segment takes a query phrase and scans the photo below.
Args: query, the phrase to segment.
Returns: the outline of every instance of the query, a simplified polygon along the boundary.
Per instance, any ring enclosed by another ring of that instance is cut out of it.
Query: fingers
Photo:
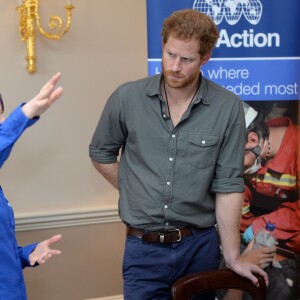
[[[49,97],[52,92],[54,88],[54,85],[50,85],[46,87],[43,87],[40,91],[38,95],[39,97],[37,98],[41,99],[44,99]]]
[[[263,257],[271,258],[275,256],[276,254],[276,247],[264,247],[260,248],[252,250],[252,251],[256,256]]]
[[[276,252],[276,247],[275,246],[273,247],[266,247],[258,248],[262,250],[262,252],[266,253],[275,254]]]
[[[248,244],[248,246],[251,248],[249,249],[253,249],[254,244],[255,240],[254,237]]]
[[[247,278],[252,282],[254,286],[258,286],[259,282],[258,283],[258,278],[254,275],[255,273],[260,275],[263,276],[264,272],[258,267],[255,265],[250,266],[252,267],[247,268],[247,270],[240,270],[240,272],[234,271],[236,272],[242,276]],[[263,273],[260,272],[262,271]]]
[[[47,240],[46,241],[47,245],[51,245],[53,243],[57,242],[62,239],[62,235],[60,234],[53,236]]]
[[[61,251],[59,250],[50,249],[52,250],[50,251],[51,253],[50,252],[51,256],[53,255],[57,255],[61,254]]]
[[[48,253],[46,254],[36,261],[40,264],[44,264],[48,259],[52,257],[52,254],[50,253]]]
[[[58,88],[53,92],[52,93],[50,97],[50,102],[51,104],[57,100],[62,94],[63,93],[63,89],[64,88],[60,87]]]
[[[39,263],[45,263],[48,259],[52,257],[52,255],[48,253],[49,254],[44,255],[41,259]]]
[[[55,86],[61,77],[61,73],[59,72],[58,72],[41,88],[39,93],[38,95],[40,99],[50,98],[54,98],[49,100],[51,100],[51,103],[58,99],[59,97],[62,93],[62,89],[61,87],[56,90],[53,92]]]
[[[253,266],[255,267],[253,268],[252,273],[258,274],[258,275],[262,276],[266,284],[267,287],[269,283],[267,273],[262,270],[262,269],[257,266]],[[257,279],[254,275],[255,279],[255,282],[251,281],[254,283],[256,283],[256,287],[258,283],[258,280]]]
[[[61,96],[63,92],[63,88],[62,87],[58,87],[55,91],[54,88],[55,87],[54,85],[50,85],[50,86],[41,89],[38,95],[38,97],[40,100],[48,98],[50,98],[50,102],[52,103],[53,102]]]
[[[53,76],[52,77],[41,89],[41,93],[42,92],[49,89],[50,86],[53,86],[54,87],[61,77],[61,73],[59,72],[57,73]]]
[[[48,253],[46,253],[42,255],[37,255],[31,256],[30,261],[30,265],[33,266],[37,263],[40,264],[41,264],[45,263],[48,258],[52,257],[52,254]]]
[[[258,249],[254,249],[251,255],[253,256],[251,262],[263,269],[267,267],[272,262],[275,255],[275,253],[271,251],[270,253],[270,248],[260,248]]]
[[[36,264],[37,260],[32,258],[31,256],[29,259],[29,262],[30,266],[34,266]]]
[[[30,263],[32,266],[36,263],[43,264],[54,255],[57,255],[62,253],[60,252],[62,251],[58,250],[49,249],[47,252],[41,255],[30,261]]]
[[[256,276],[255,276],[251,273],[248,278],[250,279],[254,286],[258,287],[259,286],[259,282]]]
[[[244,255],[250,253],[252,251],[254,242],[254,239],[252,239],[248,244],[243,253]]]
[[[258,279],[255,275],[256,274],[262,276],[266,284],[267,287],[269,283],[267,273],[256,264],[251,263],[247,257],[247,259],[243,258],[242,259],[242,264],[235,265],[234,271],[242,276],[246,277],[247,278],[256,286],[259,284]]]

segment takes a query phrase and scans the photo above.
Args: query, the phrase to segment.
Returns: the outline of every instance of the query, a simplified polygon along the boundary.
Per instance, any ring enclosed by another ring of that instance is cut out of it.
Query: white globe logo
[[[193,9],[197,10],[211,17],[214,21],[216,25],[219,25],[225,16],[226,21],[231,25],[235,25],[240,19],[243,14],[248,22],[254,25],[258,24],[262,15],[263,6],[259,0],[195,0],[193,5]]]

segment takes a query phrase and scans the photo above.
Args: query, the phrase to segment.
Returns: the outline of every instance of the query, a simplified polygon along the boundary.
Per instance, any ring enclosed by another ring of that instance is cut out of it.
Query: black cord
[[[167,107],[169,116],[171,119],[171,116],[169,106],[167,94],[166,90],[164,76],[163,79],[163,84],[165,95]],[[196,91],[191,100],[188,106],[189,107],[192,103],[199,89],[200,85],[200,79],[198,76],[198,85]]]

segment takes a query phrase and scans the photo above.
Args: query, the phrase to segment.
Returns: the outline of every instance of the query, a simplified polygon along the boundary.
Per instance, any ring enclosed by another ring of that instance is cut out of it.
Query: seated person
[[[282,248],[295,253],[300,253],[300,215],[299,178],[299,157],[298,152],[299,146],[298,142],[299,128],[288,118],[284,117],[280,117],[266,122],[256,122],[255,120],[247,126],[247,139],[245,148],[244,171],[245,186],[244,201],[241,224],[241,231],[244,232],[244,241],[249,242],[260,229],[265,226],[266,222],[271,219],[276,225],[276,233],[279,245]]]
[[[269,277],[269,283],[267,295],[267,299],[274,300],[287,300],[296,299],[296,293],[299,298],[299,272],[300,236],[299,166],[298,143],[299,129],[288,117],[279,117],[266,121],[259,121],[258,113],[246,103],[244,104],[247,132],[247,136],[245,148],[244,169],[245,190],[240,230],[243,237],[243,241],[241,251],[250,258],[252,262],[265,269]],[[278,243],[277,247],[252,249],[255,235],[264,227],[269,220],[276,224],[275,231]],[[238,292],[229,291],[224,299],[241,299]]]

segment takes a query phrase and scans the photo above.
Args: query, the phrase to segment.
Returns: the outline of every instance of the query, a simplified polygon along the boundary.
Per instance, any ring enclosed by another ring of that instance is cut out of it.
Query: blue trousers
[[[220,251],[218,238],[215,227],[198,230],[193,229],[191,235],[183,238],[180,242],[167,244],[150,244],[137,237],[127,236],[126,240],[123,264],[124,299],[129,300],[171,300],[171,286],[175,281],[184,276],[196,272],[217,269],[219,265],[220,255]],[[203,299],[211,299],[207,297]]]

